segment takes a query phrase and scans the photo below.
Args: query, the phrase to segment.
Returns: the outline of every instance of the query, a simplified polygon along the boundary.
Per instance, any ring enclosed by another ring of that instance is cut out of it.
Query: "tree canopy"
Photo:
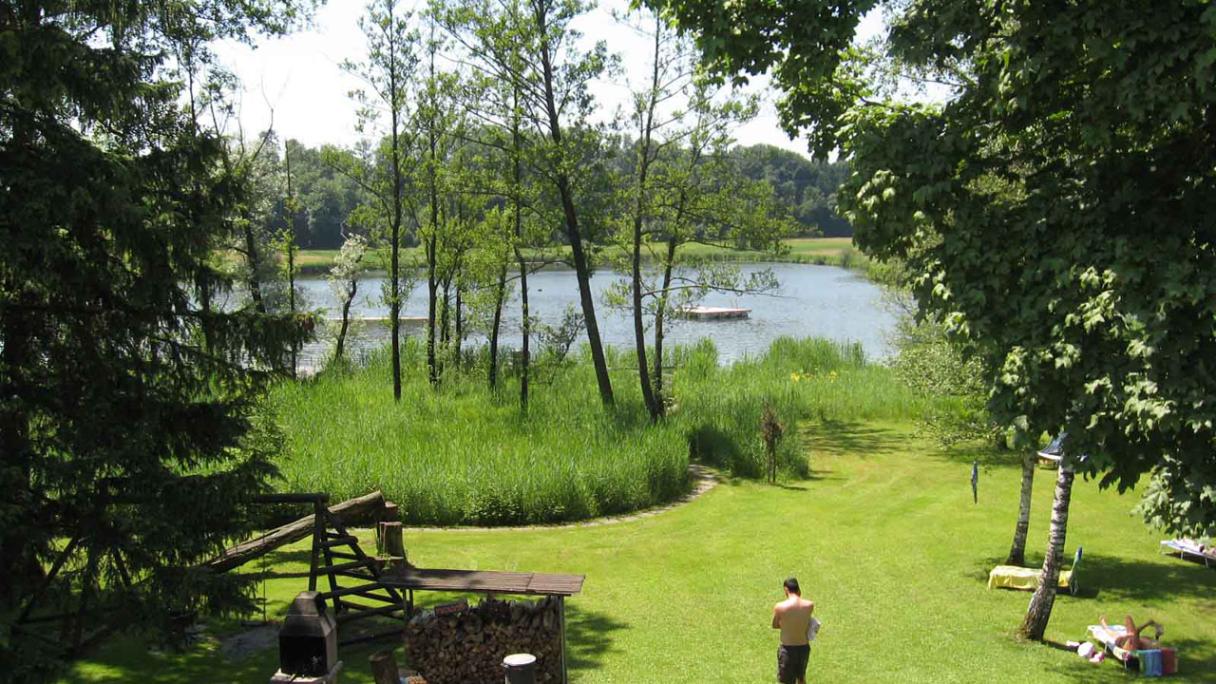
[[[942,318],[954,333],[972,340],[989,361],[989,405],[995,417],[1020,426],[1026,435],[1069,432],[1071,453],[1092,455],[1079,469],[1100,476],[1102,484],[1128,488],[1153,472],[1144,510],[1150,520],[1182,533],[1216,530],[1216,410],[1212,361],[1216,356],[1216,206],[1211,202],[1216,179],[1216,6],[1203,1],[1076,3],[1058,7],[965,0],[919,0],[893,4],[888,56],[897,67],[927,73],[951,88],[945,101],[923,103],[882,94],[863,76],[867,65],[850,41],[858,19],[872,3],[654,1],[696,32],[709,64],[726,73],[772,70],[785,94],[780,110],[787,128],[810,131],[813,149],[823,154],[839,144],[853,168],[839,199],[863,249],[876,257],[906,261],[922,311]]]
[[[161,624],[170,615],[243,604],[239,579],[191,570],[193,564],[251,526],[241,502],[268,485],[276,441],[254,408],[260,389],[307,330],[303,320],[244,307],[224,311],[211,302],[228,284],[211,259],[242,214],[249,179],[222,164],[225,142],[216,130],[202,126],[195,104],[194,78],[209,58],[201,46],[211,39],[287,30],[304,9],[296,3],[202,1],[162,3],[7,3],[0,7],[0,269],[0,574],[0,670],[19,681],[41,680],[59,656],[86,643],[93,627]],[[42,641],[26,618],[48,612],[72,615],[58,640]]]

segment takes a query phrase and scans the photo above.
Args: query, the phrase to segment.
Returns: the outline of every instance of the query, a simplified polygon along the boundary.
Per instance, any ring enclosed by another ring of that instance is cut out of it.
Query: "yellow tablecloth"
[[[1041,569],[1002,565],[994,568],[989,574],[988,588],[1006,588],[1020,590],[1033,590],[1038,588]],[[1072,571],[1062,571],[1058,579],[1058,589],[1068,589]]]

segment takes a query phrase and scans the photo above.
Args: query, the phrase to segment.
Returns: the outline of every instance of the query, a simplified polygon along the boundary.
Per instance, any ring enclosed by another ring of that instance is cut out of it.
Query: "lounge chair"
[[[1001,565],[994,568],[989,574],[988,588],[1004,588],[1031,591],[1039,586],[1042,573],[1041,568],[1026,568],[1018,566]],[[1082,557],[1082,547],[1078,546],[1075,553],[1071,569],[1059,573],[1057,588],[1061,590],[1065,590],[1072,595],[1076,594],[1079,587],[1077,579],[1077,569]]]
[[[1163,552],[1172,555],[1177,555],[1181,558],[1188,560],[1195,560],[1209,567],[1216,567],[1216,546],[1209,544],[1205,546],[1193,539],[1175,539],[1162,541]]]
[[[1117,638],[1127,633],[1124,625],[1110,625],[1108,629],[1099,624],[1088,626],[1088,632],[1092,638],[1100,643],[1111,657],[1119,661],[1125,669],[1136,669],[1146,676],[1158,676],[1175,674],[1177,669],[1177,654],[1175,649],[1169,648],[1146,649],[1131,651],[1116,645]],[[1154,641],[1159,641],[1163,633],[1161,625],[1155,625],[1156,633]]]

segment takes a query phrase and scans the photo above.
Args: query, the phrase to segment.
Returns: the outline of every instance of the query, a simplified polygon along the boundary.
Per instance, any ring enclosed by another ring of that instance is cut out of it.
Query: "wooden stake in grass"
[[[761,432],[767,458],[767,471],[769,483],[775,483],[777,474],[777,448],[784,434],[784,427],[778,419],[776,412],[771,403],[765,402],[761,418]]]

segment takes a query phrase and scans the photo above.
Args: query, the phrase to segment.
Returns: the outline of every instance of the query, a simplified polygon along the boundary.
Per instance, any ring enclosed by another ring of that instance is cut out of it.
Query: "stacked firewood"
[[[535,602],[486,599],[477,605],[455,613],[437,615],[432,611],[420,611],[407,625],[405,635],[406,653],[409,665],[423,675],[428,684],[498,684],[504,680],[503,657],[515,653],[529,653],[537,657],[537,683],[559,682],[561,678],[561,629],[557,600],[548,598]]]

